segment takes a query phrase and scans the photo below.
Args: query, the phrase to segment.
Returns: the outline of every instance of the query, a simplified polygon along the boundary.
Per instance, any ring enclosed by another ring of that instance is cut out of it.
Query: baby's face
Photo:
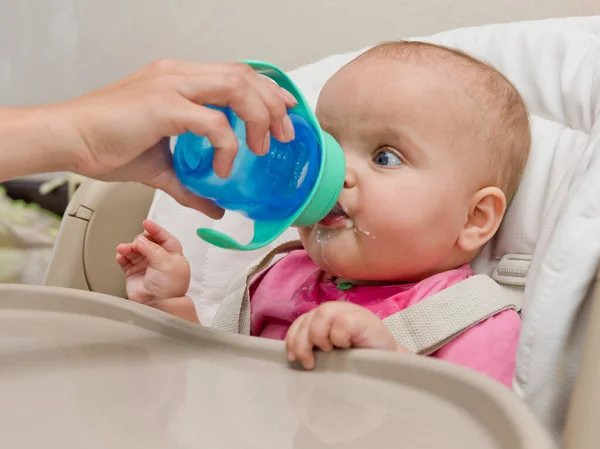
[[[317,107],[317,117],[324,130],[331,134],[343,148],[347,163],[346,181],[339,200],[340,206],[350,219],[329,220],[328,226],[322,224],[299,230],[304,246],[313,260],[332,275],[359,280],[386,281],[415,281],[435,273],[455,267],[455,248],[457,239],[468,215],[469,202],[476,188],[473,171],[469,169],[469,153],[474,156],[477,143],[471,128],[473,107],[462,85],[447,79],[444,70],[413,62],[372,57],[344,67],[330,79],[320,95]]]

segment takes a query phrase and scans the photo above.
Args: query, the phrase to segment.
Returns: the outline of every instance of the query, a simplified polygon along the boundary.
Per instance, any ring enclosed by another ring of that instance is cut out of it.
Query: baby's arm
[[[179,240],[154,222],[147,220],[143,224],[145,232],[137,236],[132,243],[122,244],[117,247],[116,259],[126,276],[126,290],[129,299],[155,308],[195,323],[199,323],[193,301],[186,294],[189,286],[190,276],[190,264],[184,256]]]
[[[499,381],[511,389],[516,363],[516,355],[521,325],[520,316],[513,310],[507,310],[487,319],[464,333],[433,354],[434,357],[458,364],[472,369]]]

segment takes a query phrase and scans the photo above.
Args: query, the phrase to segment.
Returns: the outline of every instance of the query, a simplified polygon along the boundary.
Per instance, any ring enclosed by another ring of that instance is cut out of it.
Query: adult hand
[[[260,155],[268,152],[271,133],[280,142],[294,139],[294,131],[286,110],[297,103],[293,96],[253,70],[248,65],[239,63],[206,64],[172,60],[159,60],[128,77],[109,86],[62,105],[64,113],[75,126],[81,139],[77,172],[104,180],[137,181],[165,191],[184,205],[196,208],[214,217],[222,216],[222,211],[213,204],[190,193],[178,181],[173,170],[167,136],[178,135],[188,131],[207,137],[216,149],[214,164],[215,172],[222,177],[228,177],[238,148],[238,142],[224,114],[201,105],[230,106],[247,124],[247,142],[252,151]]]
[[[67,170],[105,181],[136,181],[165,191],[183,205],[197,209],[215,218],[222,216],[223,211],[208,200],[196,196],[182,187],[175,175],[167,138],[190,131],[207,137],[216,149],[213,169],[220,177],[228,177],[238,148],[237,140],[224,114],[202,105],[230,106],[247,124],[247,143],[255,154],[265,154],[268,150],[270,135],[281,141],[293,140],[294,130],[285,110],[297,104],[293,96],[268,79],[258,74],[245,64],[237,63],[208,64],[173,60],[160,60],[113,84],[67,102],[36,108],[7,108],[0,111],[0,118],[7,118],[1,134],[8,137],[0,149],[0,158],[7,161],[4,178],[37,171]],[[11,124],[10,119],[18,116],[25,119]],[[28,165],[24,160],[23,147],[27,147]]]

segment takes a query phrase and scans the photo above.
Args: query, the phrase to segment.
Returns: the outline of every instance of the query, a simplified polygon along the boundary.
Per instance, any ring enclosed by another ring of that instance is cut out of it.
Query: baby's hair
[[[502,189],[508,201],[512,200],[519,186],[527,161],[531,145],[531,137],[528,113],[524,101],[515,86],[496,68],[459,50],[430,43],[417,41],[399,41],[384,43],[369,49],[353,61],[359,61],[372,57],[403,59],[408,59],[437,66],[452,66],[451,73],[455,71],[461,80],[465,74],[469,82],[465,83],[467,93],[479,107],[477,113],[472,117],[474,126],[484,134],[479,137],[489,150],[482,154],[485,166],[483,171],[486,175],[481,181],[484,185],[492,185]]]

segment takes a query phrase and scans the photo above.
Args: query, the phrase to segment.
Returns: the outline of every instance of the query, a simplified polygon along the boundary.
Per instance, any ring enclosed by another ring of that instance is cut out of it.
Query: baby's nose
[[[347,167],[344,182],[344,188],[348,189],[356,186],[356,175],[355,175],[353,170],[349,167]]]

